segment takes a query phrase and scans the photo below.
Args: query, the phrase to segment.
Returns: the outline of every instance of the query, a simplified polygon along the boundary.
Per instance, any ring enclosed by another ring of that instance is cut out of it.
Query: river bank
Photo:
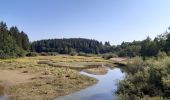
[[[116,100],[118,98],[116,94],[115,93],[117,89],[118,82],[123,79],[124,79],[125,74],[118,68],[110,69],[108,67],[108,72],[106,74],[100,75],[96,75],[87,73],[83,71],[80,73],[87,76],[92,77],[98,80],[98,83],[85,89],[79,91],[68,95],[56,98],[55,100]]]
[[[102,67],[98,65],[106,64],[110,64],[108,60],[105,60],[100,57],[89,57],[60,55],[58,56],[47,56],[29,57],[14,59],[12,59],[0,60],[0,73],[1,71],[0,80],[0,84],[2,84],[5,89],[4,93],[9,96],[11,100],[22,100],[35,99],[33,100],[39,99],[44,100],[42,99],[49,100],[50,100],[58,96],[61,96],[69,94],[73,92],[78,91],[94,84],[98,81],[94,78],[80,74],[79,71],[81,70],[74,70],[70,68],[65,66],[66,67],[49,66],[48,64],[40,64],[37,62],[42,61],[47,61],[62,65],[63,64],[71,66],[76,68],[77,66],[84,67],[82,66],[87,66],[90,68],[97,67],[95,66]]]

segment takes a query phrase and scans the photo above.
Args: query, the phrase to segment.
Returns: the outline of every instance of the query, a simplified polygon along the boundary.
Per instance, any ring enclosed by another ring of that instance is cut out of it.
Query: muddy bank
[[[6,95],[5,94],[5,87],[0,84],[0,96]]]

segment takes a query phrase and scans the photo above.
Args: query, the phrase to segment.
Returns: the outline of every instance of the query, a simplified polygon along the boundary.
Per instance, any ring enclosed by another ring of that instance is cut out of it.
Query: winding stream
[[[83,72],[80,73],[94,78],[95,78],[100,81],[98,83],[92,86],[87,88],[74,93],[69,95],[63,96],[56,98],[56,100],[115,100],[117,97],[115,93],[115,92],[117,88],[117,84],[119,81],[120,80],[124,79],[125,74],[118,68],[113,68],[115,69],[108,69],[108,70],[107,74],[103,75],[96,75],[90,74]]]

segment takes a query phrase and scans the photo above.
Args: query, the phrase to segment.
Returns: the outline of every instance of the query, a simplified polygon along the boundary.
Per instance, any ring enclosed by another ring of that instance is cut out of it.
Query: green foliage
[[[140,55],[141,46],[141,42],[139,41],[135,41],[131,43],[129,42],[124,42],[120,45],[115,48],[115,51],[119,57],[127,57],[125,56],[131,57],[140,56],[141,54]]]
[[[71,52],[70,55],[72,56],[76,56],[77,54],[77,52]]]
[[[16,26],[15,27],[11,27],[9,31],[9,33],[12,37],[14,41],[15,39],[16,44],[21,48],[26,51],[29,51],[30,49],[30,45],[28,37],[29,36],[25,35],[27,34],[22,31],[20,32]]]
[[[39,55],[35,52],[30,52],[25,55],[28,57],[34,57]]]
[[[38,53],[42,56],[48,56],[50,55],[46,52],[45,52]]]
[[[157,55],[158,60],[159,59],[162,59],[166,57],[167,57],[167,56],[166,52],[163,52],[159,51]]]
[[[169,93],[170,95],[170,61],[170,57],[165,57],[161,59],[157,60],[155,58],[151,58],[145,61],[144,62],[141,58],[137,57],[138,58],[135,58],[131,61],[130,61],[125,69],[125,70],[127,73],[125,80],[121,81],[117,92],[120,95],[120,99],[123,100],[126,98],[126,100],[130,100],[134,99],[136,100],[140,99],[145,100],[165,100],[169,98],[170,98]]]
[[[48,55],[53,56],[57,56],[59,54],[56,52],[48,52]]]
[[[27,36],[25,35],[27,34],[21,33],[20,33],[18,29],[16,28],[18,27],[14,27],[9,30],[8,29],[7,25],[5,24],[7,23],[1,22],[0,23],[0,58],[6,58],[17,57],[21,57],[25,55],[26,54],[25,50],[29,50],[29,41]],[[24,50],[23,45],[27,47],[27,49],[25,49]],[[26,42],[24,41],[26,38]],[[27,46],[26,44],[27,41]]]
[[[82,52],[90,54],[90,53],[93,54],[97,54],[101,53],[110,52],[114,49],[113,48],[108,42],[104,45],[100,42],[96,40],[87,39],[79,38],[72,38],[68,39],[52,39],[36,41],[31,44],[31,47],[32,51],[41,52],[57,52],[61,54],[70,54],[72,52]]]
[[[159,35],[153,40],[150,39],[152,38],[147,37],[145,40],[141,41],[126,42],[122,42],[122,44],[117,46],[113,49],[113,52],[117,54],[120,57],[131,57],[142,56],[144,60],[148,57],[158,56],[159,52],[159,51],[167,53],[169,56],[170,48],[170,34],[169,32],[165,32],[164,34]]]

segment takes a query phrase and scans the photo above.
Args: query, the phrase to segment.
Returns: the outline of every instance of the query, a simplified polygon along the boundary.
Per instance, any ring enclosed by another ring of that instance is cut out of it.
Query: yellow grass
[[[46,61],[54,63],[60,65],[68,65],[74,67],[81,67],[86,65],[87,66],[93,66],[105,64],[110,64],[110,61],[104,59],[100,57],[91,57],[75,56],[63,55],[60,55],[56,56],[46,56],[28,57],[12,59],[6,59],[4,60],[0,59],[0,71],[7,70],[5,71],[10,73],[17,71],[17,73],[13,74],[17,76],[16,80],[17,79],[21,76],[31,76],[31,78],[29,78],[23,82],[22,79],[17,81],[17,83],[12,85],[13,86],[8,87],[7,93],[10,95],[12,100],[29,100],[27,99],[37,100],[35,99],[41,100],[45,99],[46,100],[50,100],[58,96],[65,95],[75,91],[79,90],[95,83],[96,83],[96,80],[92,78],[82,75],[76,70],[69,69],[69,67],[61,67],[63,68],[49,66],[48,64],[38,64],[38,62],[42,61]],[[94,71],[95,69],[89,71],[97,72],[100,72],[101,70]],[[15,83],[15,76],[12,76],[14,80]],[[4,81],[1,78],[0,79],[0,81]],[[8,73],[5,74],[8,75]]]

